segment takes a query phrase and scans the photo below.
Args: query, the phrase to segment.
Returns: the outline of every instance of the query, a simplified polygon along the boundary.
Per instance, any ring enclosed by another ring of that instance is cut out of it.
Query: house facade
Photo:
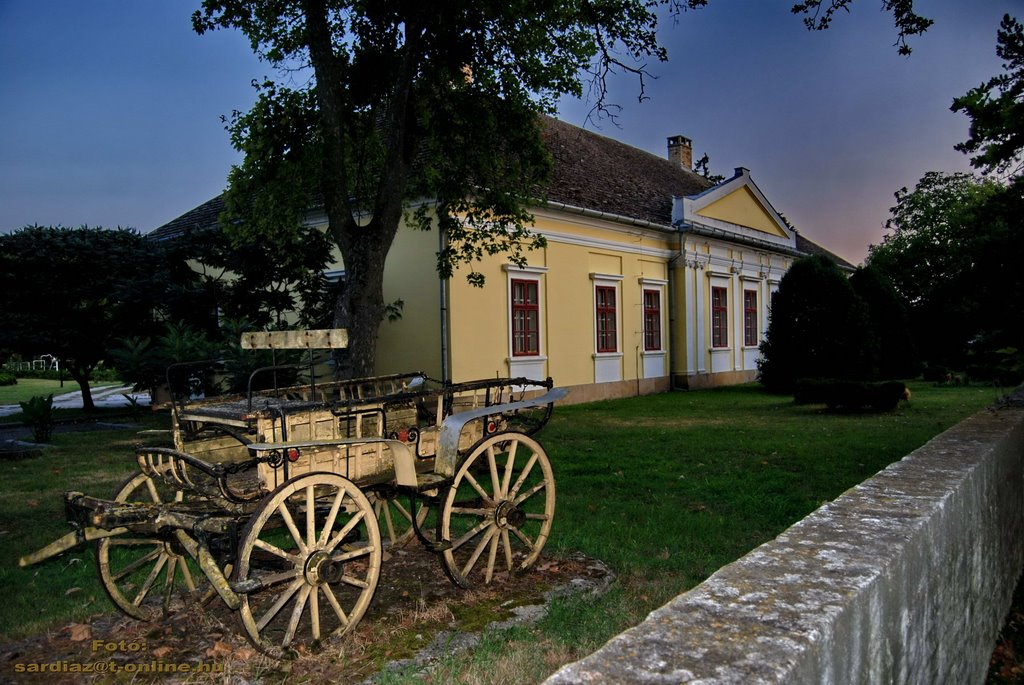
[[[668,139],[667,155],[663,158],[553,119],[544,119],[544,136],[554,162],[547,203],[534,209],[534,230],[546,238],[546,247],[527,253],[529,265],[519,267],[496,255],[474,267],[487,278],[484,288],[470,286],[460,271],[447,281],[437,278],[434,256],[445,237],[402,226],[389,255],[385,270],[385,301],[403,300],[402,318],[381,324],[377,354],[377,374],[422,370],[435,377],[460,381],[497,376],[551,378],[571,390],[571,402],[751,381],[756,378],[758,347],[767,326],[771,296],[791,262],[806,254],[827,254],[845,268],[853,267],[794,231],[771,206],[745,168],[737,169],[733,177],[714,185],[692,171],[691,141],[679,135]],[[216,216],[214,200],[154,231],[155,237],[168,237],[184,226],[198,226]]]

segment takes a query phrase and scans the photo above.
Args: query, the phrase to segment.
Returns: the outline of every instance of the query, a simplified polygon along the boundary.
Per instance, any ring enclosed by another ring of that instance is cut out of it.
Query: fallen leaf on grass
[[[76,642],[88,640],[92,638],[92,630],[90,625],[86,624],[72,624],[69,626],[70,632],[70,640]]]
[[[25,503],[27,507],[33,508],[38,507],[38,500],[34,499],[28,499]]]
[[[152,656],[158,659],[162,659],[173,651],[171,647],[167,646],[162,646],[157,648],[156,648],[151,651]]]
[[[65,595],[70,597],[70,596],[81,593],[82,589],[79,587],[72,587],[65,591]]]
[[[206,656],[211,657],[223,657],[231,655],[234,651],[233,647],[226,643],[221,641],[215,641],[212,647],[206,650]]]

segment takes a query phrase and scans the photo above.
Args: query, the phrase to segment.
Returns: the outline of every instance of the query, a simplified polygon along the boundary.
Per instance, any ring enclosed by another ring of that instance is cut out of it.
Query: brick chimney
[[[668,157],[669,161],[676,163],[682,168],[691,171],[693,162],[692,157],[692,140],[681,135],[668,137]]]

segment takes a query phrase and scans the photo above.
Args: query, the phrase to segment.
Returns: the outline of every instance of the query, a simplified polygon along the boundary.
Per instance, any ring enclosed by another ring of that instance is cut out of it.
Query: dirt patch
[[[192,607],[157,623],[145,623],[116,614],[97,615],[84,624],[73,624],[0,647],[0,683],[15,682],[75,683],[84,682],[131,682],[248,683],[252,682],[361,683],[391,664],[416,664],[423,667],[461,647],[472,646],[473,635],[496,623],[536,618],[549,597],[573,593],[603,591],[613,578],[604,564],[581,556],[563,559],[543,556],[528,574],[499,577],[489,587],[468,591],[449,583],[435,555],[415,546],[395,552],[384,564],[374,602],[352,634],[328,641],[315,651],[300,647],[294,658],[276,661],[255,651],[245,638],[237,616],[216,599],[205,607]]]

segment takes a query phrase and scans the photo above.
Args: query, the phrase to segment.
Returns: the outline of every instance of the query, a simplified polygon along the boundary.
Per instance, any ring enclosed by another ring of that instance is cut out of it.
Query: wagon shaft
[[[80,493],[70,492],[65,495],[70,518],[100,529],[112,529],[121,527],[136,533],[156,533],[164,531],[179,530],[217,534],[230,533],[235,520],[231,517],[214,515],[221,510],[209,507],[205,502],[180,502],[158,503],[119,502],[95,498]]]
[[[110,530],[92,527],[85,527],[62,536],[41,549],[19,558],[19,567],[30,566],[62,553],[84,543],[129,532],[127,528],[121,527]]]

